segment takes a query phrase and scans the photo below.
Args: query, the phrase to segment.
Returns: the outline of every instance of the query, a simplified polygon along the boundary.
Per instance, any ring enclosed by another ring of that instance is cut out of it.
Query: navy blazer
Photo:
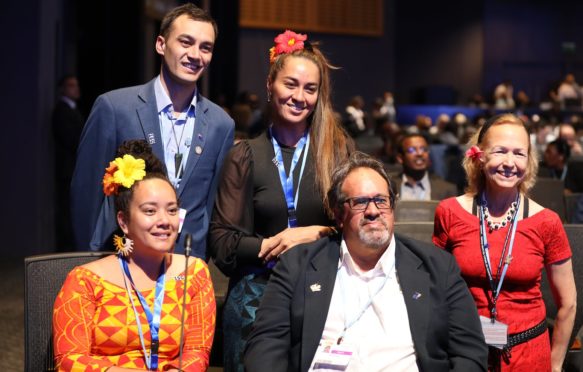
[[[315,242],[294,247],[283,255],[275,267],[262,299],[252,331],[247,342],[244,359],[246,370],[256,372],[267,372],[308,371],[323,332],[335,283],[340,253],[340,241],[324,238]],[[417,359],[419,371],[487,371],[487,351],[476,307],[453,256],[431,245],[397,235],[395,253],[397,274],[404,298]],[[320,283],[321,291],[310,291],[310,285]],[[418,292],[422,296],[414,296]]]
[[[155,155],[164,163],[164,152],[157,109],[153,79],[145,85],[124,88],[108,92],[98,97],[95,102],[83,132],[77,155],[77,160],[71,187],[72,216],[77,250],[98,250],[110,243],[108,240],[117,227],[112,197],[105,197],[102,190],[102,178],[106,168],[113,159],[119,146],[125,140],[144,139],[151,144]],[[183,177],[177,191],[181,207],[187,211],[182,231],[176,246],[176,253],[183,253],[185,233],[192,233],[192,255],[206,259],[206,237],[223,160],[233,143],[234,123],[222,108],[198,94],[196,106],[196,120],[192,137],[192,143]],[[198,146],[203,149],[199,155],[193,149]]]

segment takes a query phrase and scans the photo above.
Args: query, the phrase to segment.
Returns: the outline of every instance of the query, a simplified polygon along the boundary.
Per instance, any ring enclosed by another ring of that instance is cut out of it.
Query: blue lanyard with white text
[[[504,279],[509,265],[512,259],[512,252],[517,225],[517,218],[520,205],[520,194],[517,199],[516,209],[504,241],[497,272],[497,277],[495,281],[492,274],[492,272],[489,251],[489,246],[487,238],[483,208],[479,208],[480,230],[480,235],[481,249],[486,271],[492,292],[492,308],[490,309],[492,322],[495,321],[497,312],[496,307],[496,303],[499,296]],[[483,204],[485,199],[482,194],[482,202]],[[508,250],[506,257],[504,253]],[[502,262],[505,265],[502,267]]]
[[[302,137],[295,148],[289,172],[289,175],[286,175],[281,149],[272,132],[271,126],[269,130],[275,154],[273,161],[276,166],[277,166],[280,180],[286,201],[288,213],[288,227],[298,227],[297,223],[296,210],[301,179],[303,174],[308,153],[309,145],[309,135],[308,130]],[[304,154],[299,177],[297,190],[294,198],[293,189],[293,172],[298,162],[303,150],[304,146],[307,148]]]
[[[152,313],[145,299],[135,286],[128,267],[127,261],[120,257],[118,258],[123,271],[130,282],[132,287],[137,295],[148,321],[151,335],[150,355],[146,354],[144,339],[140,321],[132,297],[124,277],[124,283],[133,308],[138,327],[138,331],[142,348],[144,353],[145,360],[148,370],[157,370],[158,366],[159,331],[162,305],[164,300],[165,278],[165,260],[161,263],[160,273],[157,279],[156,284],[154,307],[154,312]]]
[[[338,269],[339,283],[341,291],[340,292],[343,298],[345,314],[344,319],[345,326],[341,334],[337,340],[337,344],[341,344],[346,333],[348,329],[354,325],[362,316],[366,311],[372,304],[374,299],[379,292],[383,289],[387,282],[390,274],[395,266],[395,262],[393,262],[390,270],[385,276],[384,280],[380,286],[372,296],[369,295],[369,299],[362,309],[358,313],[350,322],[346,313],[347,306],[345,300],[344,302],[346,293],[343,283],[343,277],[342,273],[347,270],[346,266],[343,265]],[[341,270],[345,266],[345,271]]]

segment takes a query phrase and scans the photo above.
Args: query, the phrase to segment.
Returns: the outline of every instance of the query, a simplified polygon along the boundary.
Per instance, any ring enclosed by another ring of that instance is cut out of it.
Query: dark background
[[[54,179],[53,146],[50,129],[50,113],[56,98],[56,82],[64,73],[78,74],[83,95],[80,106],[87,115],[97,95],[115,88],[144,83],[158,74],[159,62],[153,48],[160,20],[139,0],[102,0],[93,2],[69,0],[4,0],[1,5],[0,28],[3,37],[1,101],[3,113],[1,143],[3,165],[1,183],[2,236],[4,241],[0,249],[2,256],[21,256],[54,251]],[[564,0],[543,1],[501,0],[422,2],[387,0],[384,4],[384,33],[380,38],[308,33],[311,41],[319,40],[332,63],[342,68],[333,74],[335,108],[341,112],[351,95],[363,95],[369,110],[372,100],[386,90],[394,91],[397,104],[431,103],[432,92],[441,92],[453,104],[465,104],[472,94],[477,93],[490,97],[495,85],[505,78],[513,79],[515,91],[524,90],[536,102],[546,99],[548,91],[569,71],[583,81],[583,33],[581,29],[583,5]],[[237,0],[211,0],[211,13],[219,23],[220,32],[210,72],[200,84],[202,92],[215,100],[223,94],[229,104],[241,89],[256,92],[265,100],[265,80],[268,67],[268,50],[280,30],[239,29],[237,25]],[[564,42],[574,43],[575,48],[565,47]]]

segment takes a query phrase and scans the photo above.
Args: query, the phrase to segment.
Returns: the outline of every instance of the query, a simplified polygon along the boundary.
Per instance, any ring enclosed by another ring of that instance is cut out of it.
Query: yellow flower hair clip
[[[122,186],[129,189],[135,182],[143,179],[146,175],[145,168],[145,161],[142,159],[137,159],[131,155],[127,154],[122,158],[118,157],[114,161],[110,162],[108,169],[107,167],[102,181],[104,194],[108,196],[117,194],[119,186]]]

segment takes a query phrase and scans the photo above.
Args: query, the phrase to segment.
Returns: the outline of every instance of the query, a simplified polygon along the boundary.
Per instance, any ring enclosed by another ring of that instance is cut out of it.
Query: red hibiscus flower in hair
[[[279,35],[274,39],[275,43],[275,54],[278,55],[284,53],[290,53],[296,50],[302,50],[304,47],[304,43],[307,39],[307,35],[303,34],[298,34],[292,31],[287,30],[285,32]]]
[[[465,156],[472,159],[472,160],[476,160],[479,159],[483,152],[478,146],[475,145],[471,147],[465,152]]]

